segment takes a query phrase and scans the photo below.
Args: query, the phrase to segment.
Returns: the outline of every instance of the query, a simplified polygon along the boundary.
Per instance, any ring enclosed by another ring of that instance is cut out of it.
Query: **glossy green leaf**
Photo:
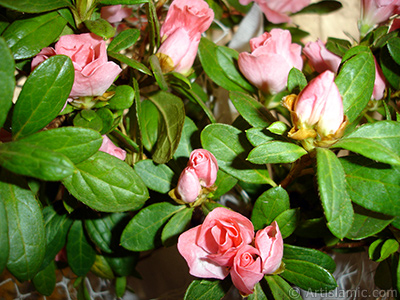
[[[41,294],[46,296],[50,296],[53,292],[56,284],[56,266],[55,261],[52,261],[46,268],[37,273],[33,279],[32,278],[32,282],[36,290]]]
[[[155,78],[160,88],[160,89],[165,91],[168,90],[168,85],[164,76],[158,57],[155,55],[151,55],[149,58],[149,62]]]
[[[102,107],[96,111],[96,115],[101,119],[102,124],[102,128],[100,132],[101,136],[111,132],[112,131],[118,126],[120,118],[113,119],[116,118],[110,109],[106,107]]]
[[[73,125],[76,127],[81,127],[101,132],[103,128],[103,122],[100,116],[93,110],[80,110],[75,116],[73,120]]]
[[[180,138],[179,144],[173,156],[175,160],[184,159],[182,158],[188,159],[191,153],[197,145],[193,145],[193,141],[197,139],[198,129],[196,125],[190,118],[186,117],[185,118],[184,125],[182,131],[181,140]]]
[[[359,157],[353,157],[341,158],[340,161],[344,169],[346,176],[346,189],[352,201],[367,209],[392,216],[396,216],[400,215],[400,205],[398,195],[400,195],[400,188],[399,184],[400,178],[400,168],[380,163],[358,156]]]
[[[21,141],[32,145],[45,148],[62,154],[69,158],[75,164],[85,160],[97,152],[102,143],[102,136],[96,131],[90,129],[74,127],[61,127],[59,128],[43,131],[42,131],[24,138]]]
[[[141,112],[139,116],[139,120],[141,129],[143,147],[150,152],[154,149],[153,148],[157,141],[158,134],[158,130],[159,116],[157,108],[152,102],[148,100],[141,101]]]
[[[210,124],[201,132],[201,140],[203,147],[213,153],[217,160],[220,168],[224,171],[242,181],[254,183],[266,183],[274,185],[265,166],[254,165],[246,159],[249,151],[252,148],[245,137],[243,132],[232,126],[224,124]]]
[[[268,284],[272,294],[273,295],[275,299],[284,300],[299,300],[303,299],[301,297],[296,290],[291,287],[286,281],[279,276],[275,275],[271,276],[266,276],[264,277],[266,280]]]
[[[80,201],[92,208],[96,210],[107,212],[119,212],[139,209],[149,197],[147,188],[141,179],[132,168],[118,158],[100,151],[88,159],[76,165],[76,170],[72,175],[64,179],[63,183],[71,194]]]
[[[8,228],[8,224],[4,200],[1,196],[0,199],[0,274],[2,273],[6,265],[8,259],[9,253],[9,249]]]
[[[174,214],[171,218],[166,224],[162,231],[161,239],[164,246],[171,246],[177,244],[178,237],[181,233],[187,229],[191,221],[194,208],[186,208]]]
[[[361,52],[344,62],[335,81],[335,82],[338,87],[343,100],[344,114],[347,116],[350,123],[354,121],[364,109],[368,103],[371,97],[373,89],[375,77],[375,65],[372,53],[370,51],[366,52]]]
[[[275,135],[265,128],[255,127],[256,128],[251,128],[247,130],[246,131],[246,136],[250,143],[255,147],[256,147],[262,144],[273,141],[276,139],[276,135]]]
[[[299,223],[300,219],[300,211],[297,207],[296,209],[290,209],[286,210],[278,215],[275,219],[276,223],[277,222],[282,235],[282,238],[286,238],[290,236],[294,231]]]
[[[278,141],[272,141],[260,145],[255,148],[249,153],[248,160],[253,163],[258,164],[265,164],[270,163],[274,164],[283,163],[290,163],[295,161],[308,152],[304,148],[293,143],[284,142]]]
[[[342,166],[336,155],[328,149],[324,148],[317,148],[317,175],[319,191],[320,196],[326,219],[327,219],[327,225],[330,230],[336,237],[341,238],[345,237],[347,233],[350,229],[353,221],[353,217],[354,213],[350,199],[346,192],[345,183],[345,174]]]
[[[288,77],[287,84],[287,88],[290,93],[294,93],[298,94],[307,84],[307,80],[304,74],[298,69],[293,67],[290,71]]]
[[[169,93],[160,91],[150,96],[149,99],[157,108],[160,116],[159,122],[158,137],[152,157],[155,163],[162,164],[168,162],[172,157],[178,147],[184,124],[185,118],[185,112],[183,103],[181,99],[174,95]]]
[[[330,13],[339,9],[342,8],[342,4],[338,1],[332,0],[324,0],[308,5],[300,11],[294,14],[301,14],[305,13],[310,14],[308,13],[325,14]]]
[[[70,229],[68,234],[66,248],[68,263],[74,273],[78,276],[85,276],[89,271],[95,261],[96,256],[96,252],[90,244],[86,237],[84,230],[83,225],[81,220],[75,220]]]
[[[130,28],[122,31],[116,36],[113,39],[110,43],[107,49],[107,51],[114,52],[119,52],[126,49],[135,44],[138,39],[140,36],[140,30],[135,28]]]
[[[105,39],[111,38],[115,35],[116,31],[115,27],[112,26],[109,22],[105,20],[100,18],[101,19],[91,20],[86,20],[84,23],[88,30],[93,33]]]
[[[163,164],[158,164],[160,165],[155,164],[152,160],[148,159],[137,162],[134,166],[134,168],[137,173],[142,179],[145,184],[149,189],[165,194],[169,192],[172,188],[171,186],[172,180],[175,174],[167,165]]]
[[[64,155],[43,147],[38,146],[19,140],[21,141],[17,141],[0,144],[0,165],[9,170],[15,173],[44,180],[53,181],[57,181],[71,175],[74,171],[74,164]]]
[[[125,248],[132,251],[144,251],[154,249],[157,245],[159,241],[159,236],[161,233],[161,227],[176,213],[187,206],[181,205],[179,206],[166,202],[153,204],[141,210],[129,223],[124,230],[121,237],[121,245]]]
[[[400,165],[400,123],[393,121],[382,121],[361,126],[351,133],[343,138],[336,144],[332,147],[346,149],[360,154],[368,158],[384,163],[396,165]]]
[[[108,108],[115,110],[123,110],[129,108],[133,105],[135,94],[133,88],[127,85],[119,85],[115,90],[115,94],[108,102]]]
[[[280,274],[283,278],[295,285],[305,290],[317,292],[329,291],[335,289],[337,285],[335,278],[325,269],[316,264],[309,262],[300,260],[292,259],[284,259],[285,267],[285,271]]]
[[[32,17],[14,21],[5,31],[3,34],[4,39],[11,50],[13,54],[14,59],[23,59],[32,57],[41,51],[41,49],[50,45],[61,33],[67,22],[67,21],[56,12],[51,12],[46,14],[36,15]]]
[[[388,47],[383,47],[380,52],[380,64],[382,71],[383,74],[385,78],[393,88],[397,90],[400,89],[400,65],[395,62],[389,52]]]
[[[0,111],[0,128],[2,127],[7,117],[9,111],[12,105],[12,101],[15,85],[15,79],[14,75],[15,69],[15,63],[9,48],[6,43],[2,37],[0,37],[0,58],[1,56],[0,65],[0,82],[2,82],[2,92],[0,96],[0,107],[2,108]]]
[[[241,115],[248,123],[254,127],[267,127],[275,120],[271,114],[262,103],[258,102],[257,100],[245,93],[237,92],[230,92],[230,98],[235,107]]]
[[[45,251],[45,231],[42,213],[39,204],[32,193],[26,185],[23,178],[14,175],[3,170],[0,183],[0,200],[4,205],[6,212],[8,222],[9,254],[7,265],[7,269],[20,281],[30,280],[35,276],[41,266]]]
[[[49,124],[59,113],[62,109],[70,93],[74,80],[74,70],[73,65],[69,57],[62,55],[56,55],[42,62],[28,77],[22,89],[17,102],[14,108],[12,120],[12,130],[14,138],[19,138],[34,133]]]
[[[217,176],[217,178],[214,184],[217,188],[217,190],[212,193],[212,199],[216,199],[222,196],[230,191],[237,184],[238,180],[220,169],[218,169]]]
[[[223,298],[227,292],[227,288],[224,281],[216,280],[210,280],[205,279],[201,280],[194,280],[189,286],[185,293],[184,300],[218,300]]]
[[[108,51],[108,55],[113,58],[114,58],[119,61],[126,64],[134,69],[135,69],[145,74],[152,76],[152,74],[150,70],[143,64],[137,61],[122,54],[110,51]]]
[[[17,0],[19,1],[11,0],[0,0],[0,5],[17,11],[29,13],[37,13],[49,11],[64,7],[70,6],[71,2],[67,0],[45,0],[41,1],[31,0]]]
[[[287,194],[286,190],[279,186],[270,189],[266,191],[257,199],[255,203],[252,211],[251,220],[256,230],[262,229],[267,226],[271,224],[275,218],[283,212],[289,209],[290,207],[289,195]]]
[[[335,261],[328,255],[320,251],[314,249],[284,244],[284,252],[283,257],[286,261],[286,259],[292,259],[310,262],[318,265],[332,273],[335,271],[336,267]]]
[[[400,38],[398,37],[393,37],[395,38],[391,38],[387,43],[387,47],[391,56],[395,62],[399,65],[400,65],[400,53],[399,55],[400,47]]]
[[[347,238],[355,240],[360,240],[376,234],[380,232],[385,228],[393,221],[393,217],[371,211],[355,204],[354,209],[354,218],[351,229],[349,231],[346,236]]]

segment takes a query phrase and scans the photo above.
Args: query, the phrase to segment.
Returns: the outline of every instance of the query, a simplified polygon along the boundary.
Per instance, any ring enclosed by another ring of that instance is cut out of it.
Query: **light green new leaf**
[[[2,84],[2,92],[0,95],[0,105],[1,109],[0,112],[0,128],[2,127],[7,117],[7,115],[12,105],[12,101],[15,85],[15,78],[14,74],[15,70],[15,63],[11,53],[4,39],[0,36],[0,58],[1,56],[0,65],[0,81]]]

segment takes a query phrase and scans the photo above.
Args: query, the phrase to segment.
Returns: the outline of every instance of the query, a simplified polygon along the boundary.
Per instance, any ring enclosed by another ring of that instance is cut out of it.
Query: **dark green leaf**
[[[62,55],[56,55],[42,62],[30,75],[26,81],[22,89],[17,102],[14,108],[12,120],[12,129],[14,138],[22,137],[34,133],[49,124],[59,113],[62,109],[70,93],[74,80],[74,70],[72,62],[69,57]]]
[[[32,278],[32,282],[36,290],[41,294],[46,296],[50,296],[53,292],[56,284],[56,265],[54,261],[52,261],[46,268],[37,273],[33,279]]]
[[[173,156],[175,160],[180,160],[178,159],[183,158],[188,159],[191,153],[194,149],[193,140],[198,137],[196,135],[198,129],[196,125],[190,118],[186,117],[185,118],[184,125],[182,131],[181,139],[180,139],[178,147],[175,152]]]
[[[142,179],[147,187],[152,190],[165,194],[169,192],[172,188],[171,183],[174,176],[174,172],[165,164],[156,165],[152,160],[149,159],[140,161],[135,164],[134,168],[137,173]]]
[[[216,199],[222,196],[228,192],[235,186],[238,181],[238,180],[220,169],[219,169],[217,173],[217,178],[214,185],[217,187],[217,190],[212,193],[212,199]]]
[[[0,196],[0,274],[2,273],[6,265],[8,259],[9,253],[9,248],[8,229],[8,224],[6,212],[5,207],[4,199]]]
[[[351,44],[348,40],[340,39],[336,38],[328,37],[326,45],[325,45],[328,50],[333,53],[341,57],[350,49],[352,45]]]
[[[106,153],[99,151],[88,159],[76,165],[76,169],[74,174],[64,179],[63,183],[71,194],[80,201],[92,208],[96,210],[107,212],[118,212],[138,209],[142,206],[149,196],[148,191],[142,180],[131,167],[119,159]]]
[[[121,245],[125,248],[132,251],[144,251],[154,249],[158,243],[159,236],[161,233],[161,227],[176,213],[187,206],[181,205],[179,206],[166,202],[153,204],[141,210],[129,223],[124,230],[121,237]]]
[[[295,161],[308,152],[304,148],[293,143],[277,141],[272,141],[260,145],[255,148],[249,153],[248,160],[253,163],[258,164],[265,164],[269,163],[273,164],[284,163],[290,163]]]
[[[299,223],[300,219],[300,211],[297,207],[296,209],[290,209],[286,210],[280,214],[275,218],[276,223],[277,222],[282,235],[282,238],[286,238],[290,236],[294,231]]]
[[[8,221],[9,253],[7,268],[20,282],[32,279],[39,270],[42,263],[45,251],[45,232],[43,218],[40,206],[26,185],[23,179],[3,170],[1,175],[0,188],[0,200],[4,205]]]
[[[3,34],[4,39],[11,50],[15,60],[29,58],[39,53],[41,49],[50,45],[60,34],[65,26],[67,21],[56,12],[52,12],[45,14],[37,15],[33,17],[15,21],[7,28]]]
[[[130,28],[122,31],[116,36],[113,39],[109,45],[107,49],[107,51],[114,52],[119,52],[128,48],[131,46],[136,43],[136,42],[140,36],[140,30],[135,28]]]
[[[171,246],[176,244],[178,239],[179,234],[180,234],[187,229],[191,221],[194,208],[186,208],[186,209],[179,211],[174,215],[172,217],[167,223],[163,229],[162,232],[161,238],[164,246]]]
[[[143,73],[151,76],[152,74],[151,72],[146,66],[139,62],[122,54],[110,51],[108,53],[109,57],[110,56],[121,62],[126,64],[134,69],[135,69]]]
[[[267,226],[271,224],[275,218],[283,212],[290,208],[289,196],[286,191],[286,190],[279,186],[270,189],[263,193],[255,202],[251,217],[251,220],[256,230],[262,229]]]
[[[242,181],[254,183],[267,183],[273,185],[275,185],[271,179],[270,179],[268,171],[265,166],[255,165],[246,160],[249,150],[252,148],[245,137],[243,132],[232,126],[224,124],[210,124],[201,132],[201,141],[204,149],[206,149],[213,153],[217,160],[220,168],[224,171]]]
[[[400,89],[400,65],[395,62],[391,56],[387,46],[386,48],[386,46],[381,49],[380,54],[380,65],[385,78],[394,89],[396,90]]]
[[[12,101],[15,85],[15,79],[14,75],[15,69],[15,63],[9,48],[2,37],[0,37],[0,58],[1,56],[0,65],[0,81],[2,84],[2,92],[0,96],[0,105],[1,109],[0,112],[0,128],[2,128],[5,121],[8,113],[12,105]]]
[[[67,0],[45,0],[41,1],[31,0],[17,0],[19,1],[11,0],[0,0],[0,5],[8,8],[22,12],[31,13],[37,13],[49,11],[64,7],[70,6],[71,2]]]
[[[390,54],[394,61],[399,65],[400,65],[400,53],[399,55],[400,47],[400,38],[398,37],[393,37],[395,38],[391,38],[387,43],[387,46]]]
[[[158,109],[160,117],[157,142],[153,154],[153,158],[154,162],[161,164],[168,162],[172,157],[178,147],[184,124],[185,118],[185,112],[183,103],[181,99],[174,95],[169,93],[161,91],[150,96],[149,99]]]
[[[326,219],[328,221],[327,225],[330,230],[336,237],[341,238],[345,237],[347,233],[350,229],[353,221],[353,217],[354,213],[350,199],[346,192],[345,185],[345,174],[342,166],[336,155],[331,150],[324,148],[317,148],[317,177],[320,196]]]
[[[256,127],[257,128],[251,128],[247,130],[246,131],[246,136],[250,143],[255,147],[265,143],[270,142],[275,140],[276,136],[269,131],[269,129]]]
[[[248,296],[247,299],[250,300],[268,300],[262,288],[260,283],[257,283],[254,287],[253,293]]]
[[[155,55],[151,55],[149,59],[149,62],[155,78],[160,88],[160,89],[165,91],[168,90],[168,85],[164,76],[158,57]]]
[[[133,88],[127,85],[119,85],[115,90],[115,94],[108,102],[108,106],[110,109],[117,110],[121,110],[129,108],[133,105],[135,94]]]
[[[139,121],[141,126],[142,142],[145,149],[151,152],[154,146],[157,141],[158,134],[158,130],[159,116],[157,108],[152,102],[148,100],[141,101],[141,112],[139,116]]]
[[[201,280],[195,280],[191,283],[186,291],[185,295],[184,300],[217,300],[222,299],[225,295],[227,291],[226,285],[224,281],[216,280],[210,280],[205,279]]]
[[[307,80],[304,74],[298,69],[293,67],[290,71],[288,77],[287,84],[287,88],[291,94],[293,92],[296,92],[297,95],[307,84]]]
[[[159,21],[155,4],[151,1],[147,1],[146,5],[145,5],[148,24],[147,28],[148,30],[150,43],[150,53],[153,53],[154,48],[159,48],[160,44],[160,25]]]
[[[317,292],[329,291],[335,289],[337,286],[334,276],[325,269],[316,264],[309,262],[300,260],[290,259],[284,259],[285,267],[285,271],[279,275],[283,276],[282,277],[295,285],[305,290]]]
[[[101,119],[102,127],[101,131],[100,132],[101,135],[105,135],[113,130],[117,127],[119,123],[118,118],[114,120],[114,115],[111,111],[111,110],[105,107],[102,107],[96,111],[96,115]]]
[[[139,252],[134,252],[124,251],[122,256],[118,255],[105,256],[106,259],[109,264],[117,276],[124,276],[137,275],[135,269],[136,265],[139,260]]]
[[[330,13],[342,8],[342,4],[338,1],[332,0],[324,0],[319,2],[310,4],[300,11],[294,14],[301,14],[305,13],[310,14],[308,13],[325,14]]]
[[[383,213],[392,216],[396,216],[400,215],[400,205],[398,197],[400,194],[400,188],[399,184],[400,180],[400,168],[372,161],[359,156],[357,157],[349,157],[340,159],[346,175],[346,189],[352,201],[363,207],[372,211]]]
[[[299,300],[303,299],[301,297],[296,290],[291,287],[286,281],[279,276],[275,275],[271,276],[266,276],[264,277],[266,280],[268,284],[272,294],[273,295],[275,299],[284,300]]]
[[[88,20],[84,22],[84,23],[88,30],[97,35],[105,39],[106,39],[110,38],[114,36],[116,32],[116,29],[107,21],[103,19],[99,19],[95,20]]]
[[[73,121],[73,125],[77,127],[81,127],[94,130],[97,131],[102,131],[103,127],[103,122],[100,116],[96,114],[97,113],[93,110],[82,110],[74,117]]]

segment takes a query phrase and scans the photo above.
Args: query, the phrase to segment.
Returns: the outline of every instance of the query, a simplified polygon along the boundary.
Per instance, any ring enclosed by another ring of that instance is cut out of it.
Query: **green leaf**
[[[399,65],[400,65],[400,53],[399,55],[400,47],[400,39],[399,37],[395,37],[388,40],[387,45],[387,47],[391,56],[395,62]]]
[[[29,176],[48,181],[57,181],[71,175],[74,171],[74,164],[64,155],[51,150],[28,143],[21,140],[17,141],[0,144],[0,165],[13,172],[22,175]]]
[[[227,90],[231,91],[235,91],[248,92],[238,84],[230,79],[226,74],[219,64],[218,59],[217,52],[218,46],[208,39],[203,37],[200,42],[198,50],[198,53],[201,64],[206,74],[219,86]]]
[[[2,273],[6,265],[8,259],[9,253],[9,248],[8,227],[8,222],[5,207],[4,199],[0,196],[0,249],[0,274]]]
[[[332,273],[335,271],[336,267],[335,261],[328,255],[320,251],[314,249],[302,247],[286,244],[284,244],[284,250],[283,259],[292,259],[311,262],[318,265]]]
[[[56,284],[56,265],[54,261],[52,261],[46,268],[37,273],[33,279],[32,278],[32,282],[36,290],[41,294],[46,296],[50,296],[53,292]]]
[[[116,36],[113,39],[110,43],[107,49],[107,51],[114,52],[119,52],[126,49],[135,44],[138,39],[140,36],[140,30],[135,28],[130,28],[122,31]]]
[[[28,77],[22,89],[17,102],[14,108],[12,120],[12,131],[15,139],[34,133],[49,124],[59,113],[62,109],[70,93],[74,80],[74,70],[72,62],[69,57],[62,55],[56,55],[42,62]]]
[[[137,162],[134,166],[134,168],[137,173],[142,179],[147,187],[150,189],[158,192],[164,194],[168,193],[172,189],[171,184],[174,174],[174,173],[167,165],[163,164],[156,165],[152,160],[148,159]]]
[[[363,208],[355,204],[354,209],[354,218],[351,229],[349,231],[346,236],[347,238],[355,240],[360,240],[376,234],[380,232],[385,228],[393,221],[393,217],[371,211]]]
[[[88,30],[93,33],[105,39],[106,39],[110,38],[114,36],[116,32],[116,30],[109,22],[105,20],[100,18],[101,19],[93,20],[88,20],[84,21],[84,23]]]
[[[89,237],[94,243],[98,247],[105,253],[111,253],[117,249],[119,244],[120,237],[124,228],[129,220],[129,215],[126,213],[113,213],[111,214],[103,214],[99,216],[94,216],[86,219],[84,223],[86,231]]]
[[[387,239],[383,244],[380,253],[380,259],[377,261],[382,261],[384,260],[394,253],[396,253],[397,252],[399,248],[399,244],[396,239]]]
[[[78,276],[85,276],[89,271],[95,261],[96,256],[96,252],[90,244],[85,235],[84,228],[81,220],[75,220],[70,229],[68,234],[66,248],[68,263],[74,273]]]
[[[398,200],[398,195],[400,195],[400,187],[398,183],[400,182],[400,168],[380,163],[358,156],[359,157],[351,157],[341,158],[340,161],[344,169],[346,176],[346,189],[352,201],[367,209],[392,216],[396,216],[400,215],[400,204]]]
[[[161,91],[150,96],[149,99],[158,109],[160,118],[159,120],[158,139],[153,154],[153,159],[155,163],[162,164],[168,162],[172,157],[178,147],[184,124],[185,118],[185,112],[182,100],[178,97],[172,94]]]
[[[29,13],[37,13],[49,11],[64,7],[70,6],[71,2],[67,0],[45,0],[41,1],[31,0],[17,0],[19,1],[11,0],[0,0],[0,5],[17,11]]]
[[[73,125],[76,127],[81,127],[94,130],[97,131],[102,131],[103,127],[103,122],[100,116],[93,110],[82,110],[74,117],[73,121]]]
[[[285,189],[280,186],[269,189],[264,192],[256,201],[254,205],[251,217],[251,220],[254,226],[255,230],[263,229],[265,227],[271,224],[276,217],[282,213],[290,208],[289,196]]]
[[[331,52],[341,57],[350,49],[352,45],[351,44],[348,40],[329,37],[328,38],[325,47]]]
[[[174,214],[187,207],[183,205],[178,206],[167,202],[163,202],[159,203],[153,204],[143,209],[137,214],[134,217],[129,223],[124,230],[121,237],[121,245],[125,248],[132,251],[144,251],[153,249],[157,246],[161,228]]]
[[[246,136],[250,143],[255,147],[256,147],[262,144],[273,141],[276,139],[276,135],[275,135],[265,128],[261,128],[257,127],[255,128],[251,128],[247,130],[246,131]]]
[[[106,259],[109,264],[117,276],[124,276],[137,275],[135,269],[136,265],[139,260],[139,252],[120,251],[116,252],[119,253],[123,252],[122,253],[122,255],[116,255],[114,254],[110,256],[105,256]]]
[[[400,65],[395,62],[390,54],[390,53],[387,46],[386,46],[381,49],[380,54],[380,64],[382,71],[383,74],[385,78],[394,89],[396,90],[400,89]]]
[[[119,212],[139,209],[149,197],[147,188],[141,179],[132,168],[122,161],[115,157],[106,153],[99,151],[88,159],[76,165],[76,170],[72,175],[64,179],[63,183],[70,193],[76,198],[93,209],[106,212]]]
[[[97,1],[101,4],[106,5],[113,5],[120,4],[129,5],[133,5],[147,3],[150,1],[148,0],[101,0]]]
[[[96,115],[101,119],[102,127],[101,131],[100,132],[101,135],[104,135],[114,130],[119,124],[119,118],[114,119],[114,115],[111,111],[111,110],[105,107],[102,107],[96,111]]]
[[[32,17],[14,21],[5,31],[3,34],[4,39],[11,50],[13,54],[14,59],[18,60],[32,57],[41,51],[41,49],[50,45],[61,33],[67,22],[67,21],[56,12],[51,12],[49,13],[43,14]]]
[[[254,127],[267,127],[275,120],[271,114],[264,105],[252,97],[245,93],[237,92],[230,92],[229,96],[231,100],[235,107],[241,115],[248,123]]]
[[[298,94],[307,84],[307,80],[304,74],[298,69],[293,67],[290,71],[288,77],[287,84],[287,88],[290,93],[294,93]]]
[[[180,160],[178,159],[183,158],[188,159],[191,153],[194,149],[194,145],[192,145],[194,139],[197,138],[198,129],[196,125],[190,118],[186,117],[185,118],[184,125],[182,131],[181,140],[180,138],[179,144],[173,156],[175,160]]]
[[[227,193],[237,184],[238,180],[220,169],[218,169],[217,176],[217,178],[214,185],[217,187],[217,190],[212,193],[212,199],[216,199],[222,196]]]
[[[275,218],[276,223],[277,222],[282,235],[282,238],[286,238],[290,236],[294,231],[299,223],[300,219],[300,212],[299,208],[295,208],[297,209],[290,209],[286,210],[280,214]]]
[[[116,277],[115,282],[115,291],[116,295],[118,298],[122,298],[125,293],[127,284],[127,279],[124,275],[124,277]]]
[[[0,128],[2,128],[12,104],[12,101],[15,85],[16,84],[14,75],[15,69],[15,63],[11,53],[4,39],[0,36],[0,58],[1,56],[0,65],[0,82],[2,82],[2,92],[0,96],[0,107],[2,108],[0,111]]]
[[[360,154],[368,158],[384,163],[396,165],[400,165],[400,123],[393,121],[380,121],[375,123],[362,125],[353,132],[341,139],[338,143],[333,146],[333,148],[343,148]]]
[[[253,163],[258,164],[265,164],[269,163],[273,164],[284,163],[290,163],[295,161],[308,152],[304,148],[293,143],[277,141],[272,141],[260,145],[255,148],[249,153],[248,160]]]
[[[194,208],[187,208],[177,212],[170,220],[169,220],[165,226],[162,231],[161,239],[164,246],[171,246],[176,244],[178,239],[179,234],[180,234],[187,229],[191,221]]]
[[[189,286],[185,293],[184,300],[207,300],[222,299],[225,295],[227,293],[227,289],[225,281],[215,280],[210,280],[204,279],[202,280],[194,280]]]
[[[20,141],[26,143],[39,147],[42,147],[62,154],[69,158],[75,164],[82,162],[97,152],[102,143],[102,136],[96,131],[90,129],[74,127],[62,127],[54,129],[39,132],[24,138]]]
[[[155,55],[151,55],[149,58],[149,62],[155,78],[160,88],[160,89],[165,91],[168,90],[168,85],[164,76],[158,57]]]
[[[253,183],[266,183],[275,186],[275,183],[270,179],[268,171],[265,166],[254,165],[246,159],[249,151],[252,148],[245,137],[243,132],[232,126],[224,124],[212,124],[205,127],[201,134],[201,141],[204,149],[206,149],[213,153],[217,160],[220,168],[227,173],[242,181]]]
[[[327,221],[327,225],[330,230],[336,237],[341,238],[345,237],[347,233],[350,229],[353,221],[353,217],[354,213],[350,199],[346,192],[345,183],[345,174],[339,160],[333,152],[325,148],[317,148],[317,175],[319,191],[322,204]]]
[[[285,267],[285,271],[280,274],[283,278],[295,285],[305,290],[309,291],[320,292],[334,290],[337,286],[334,276],[325,269],[316,264],[309,262],[300,260],[292,259],[284,259]]]
[[[360,52],[343,63],[338,75],[335,80],[335,82],[338,87],[343,100],[344,114],[347,116],[350,123],[357,119],[357,118],[366,106],[371,98],[375,77],[375,64],[372,53],[370,51],[366,52]]]
[[[42,263],[45,251],[45,232],[43,218],[40,206],[22,178],[16,176],[3,170],[1,175],[0,188],[0,200],[4,205],[8,221],[9,253],[7,268],[20,282],[32,279],[39,270]]]
[[[90,270],[93,273],[100,278],[109,279],[109,280],[114,279],[114,276],[112,268],[110,266],[104,256],[100,255],[96,255],[95,261]]]
[[[123,110],[129,108],[133,105],[135,94],[133,88],[127,85],[119,85],[115,90],[115,94],[108,102],[108,106],[110,109],[117,110]]]
[[[309,13],[324,14],[330,13],[342,8],[342,4],[338,1],[332,0],[322,0],[322,1],[315,3],[313,3],[307,6],[300,11],[292,15],[307,13],[308,15]]]
[[[108,51],[108,55],[113,58],[121,62],[126,64],[134,69],[135,69],[145,74],[152,76],[152,74],[151,72],[146,66],[139,62],[122,54],[110,51]]]
[[[272,294],[274,297],[274,299],[285,300],[301,300],[302,298],[295,289],[294,289],[283,279],[279,276],[278,275],[268,276],[268,275],[264,277],[266,280],[268,284]]]
[[[141,101],[141,112],[139,116],[139,120],[141,127],[142,141],[144,148],[150,152],[154,149],[153,148],[157,141],[158,133],[158,124],[160,119],[157,108],[152,102],[148,100]]]
[[[258,282],[254,287],[253,293],[249,295],[248,295],[247,299],[250,300],[268,300],[267,297],[264,292],[261,286],[260,282]]]

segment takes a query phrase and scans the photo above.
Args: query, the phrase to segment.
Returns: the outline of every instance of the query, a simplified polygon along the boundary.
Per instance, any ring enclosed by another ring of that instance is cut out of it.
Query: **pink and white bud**
[[[195,201],[200,193],[201,189],[200,183],[196,173],[194,169],[191,167],[186,167],[182,172],[178,181],[177,188],[176,186],[176,191],[179,196],[181,200],[187,203],[190,203]]]
[[[319,73],[329,70],[336,73],[338,69],[341,62],[341,57],[331,52],[327,49],[322,41],[318,39],[316,42],[309,42],[304,46],[303,52],[308,59],[312,67]]]
[[[215,182],[217,177],[218,168],[218,164],[216,159],[214,155],[210,152],[204,149],[197,149],[193,150],[189,158],[188,166],[193,168],[198,177],[201,185],[208,188],[212,186]]]
[[[103,135],[103,141],[101,146],[99,149],[99,151],[105,152],[118,158],[122,160],[125,160],[126,156],[126,151],[114,145],[112,141],[105,135]]]
[[[262,270],[263,274],[272,274],[280,267],[283,255],[283,239],[277,223],[275,220],[270,226],[268,226],[261,230],[257,231],[255,239],[255,247],[259,250],[262,262]]]

